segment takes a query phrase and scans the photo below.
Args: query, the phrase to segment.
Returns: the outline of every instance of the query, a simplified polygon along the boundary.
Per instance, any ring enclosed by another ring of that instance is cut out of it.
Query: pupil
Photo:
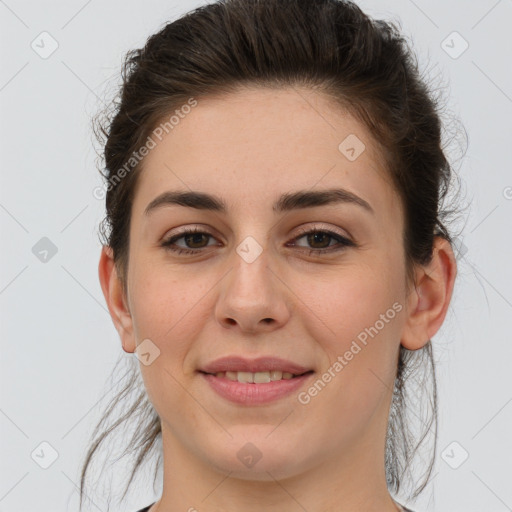
[[[328,239],[329,237],[330,236],[325,233],[314,233],[309,235],[309,242],[312,246],[313,245],[317,242],[316,237],[324,238],[324,239]],[[327,244],[322,245],[322,247],[326,247],[329,245],[328,240],[327,240]]]
[[[205,237],[204,236],[204,235],[200,233],[196,233],[192,234],[188,234],[186,240],[187,240],[187,244],[192,243],[192,244],[199,243],[200,245],[200,239]],[[190,240],[192,237],[192,242],[190,242]]]

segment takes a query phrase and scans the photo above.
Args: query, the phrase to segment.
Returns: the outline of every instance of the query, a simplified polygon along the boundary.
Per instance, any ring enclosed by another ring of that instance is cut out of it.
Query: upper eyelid
[[[296,238],[315,231],[322,232],[327,232],[352,241],[352,236],[348,232],[342,233],[338,232],[338,230],[334,228],[322,226],[322,225],[313,224],[313,225],[305,227],[301,226],[299,229],[300,232],[293,237]]]
[[[312,231],[325,232],[329,232],[345,239],[352,240],[352,236],[348,232],[342,233],[338,232],[335,228],[328,227],[320,225],[314,223],[313,225],[305,227],[301,226],[297,234],[293,235],[293,239],[304,236]],[[217,234],[212,233],[210,228],[199,226],[193,226],[189,227],[186,227],[180,232],[169,235],[163,235],[162,240],[178,239],[181,237],[192,233],[205,234],[214,238],[218,238]]]

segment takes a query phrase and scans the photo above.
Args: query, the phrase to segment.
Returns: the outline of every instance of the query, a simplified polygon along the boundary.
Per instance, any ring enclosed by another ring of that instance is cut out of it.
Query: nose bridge
[[[253,303],[269,299],[262,296],[268,294],[273,286],[272,279],[274,279],[270,266],[269,250],[267,244],[260,244],[253,236],[246,236],[236,247],[232,259],[232,269],[228,280],[231,293],[236,294],[236,299],[245,302],[249,305]]]
[[[216,311],[217,318],[222,323],[231,325],[236,322],[243,330],[252,331],[263,325],[268,325],[271,319],[274,326],[281,325],[285,322],[288,315],[285,296],[280,280],[276,277],[271,255],[271,250],[267,249],[267,244],[260,244],[255,237],[246,236],[234,249],[230,259],[231,268],[225,280],[222,281]]]

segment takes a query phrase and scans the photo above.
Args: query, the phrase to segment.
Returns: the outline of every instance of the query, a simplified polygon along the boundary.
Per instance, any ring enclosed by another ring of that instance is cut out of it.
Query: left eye
[[[312,229],[308,231],[302,231],[300,235],[293,240],[296,241],[307,237],[307,242],[313,246],[318,243],[320,248],[314,248],[309,251],[309,254],[320,254],[339,251],[347,247],[355,246],[355,243],[343,236],[334,232],[327,230]],[[198,254],[201,250],[208,246],[208,242],[205,246],[202,242],[208,241],[208,237],[213,238],[213,235],[198,229],[189,229],[162,242],[162,247],[177,254]],[[179,239],[184,239],[186,246],[182,247],[176,244]],[[304,247],[293,242],[292,246],[297,247]],[[331,245],[333,239],[338,244]],[[190,245],[195,246],[191,248]]]
[[[312,229],[308,231],[303,231],[301,235],[294,239],[299,241],[302,237],[307,239],[307,243],[313,246],[318,243],[322,246],[317,249],[310,250],[309,254],[322,254],[328,252],[334,252],[342,250],[344,247],[355,246],[355,244],[349,239],[334,232],[327,230]],[[330,241],[336,241],[338,244],[330,245]],[[327,241],[327,245],[325,245],[324,241]]]

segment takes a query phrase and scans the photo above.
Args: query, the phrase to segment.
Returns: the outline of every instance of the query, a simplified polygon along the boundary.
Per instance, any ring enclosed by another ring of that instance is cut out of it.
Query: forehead
[[[397,208],[397,194],[393,188],[377,144],[364,125],[328,97],[311,90],[295,88],[279,89],[253,88],[225,95],[197,98],[197,105],[174,119],[174,123],[159,138],[153,137],[157,145],[144,158],[134,203],[134,212],[142,212],[150,201],[166,190],[198,191],[210,193],[225,199],[228,209],[259,208],[268,202],[269,209],[280,194],[299,190],[343,187],[365,199],[378,212],[390,211]]]

